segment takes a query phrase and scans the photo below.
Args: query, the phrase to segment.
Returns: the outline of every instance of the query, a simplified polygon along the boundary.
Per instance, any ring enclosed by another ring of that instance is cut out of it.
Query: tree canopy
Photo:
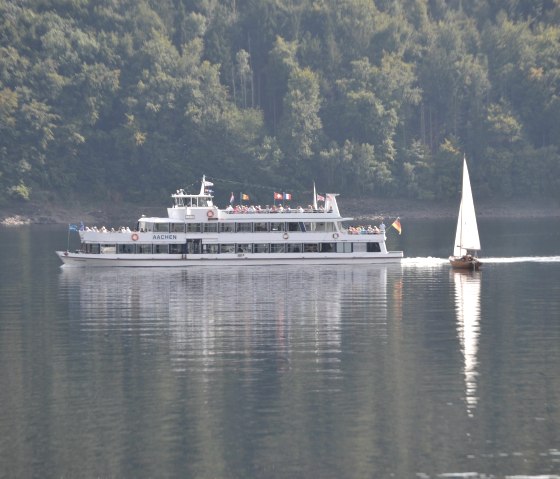
[[[255,199],[269,200],[271,187],[307,190],[314,180],[320,189],[353,194],[445,199],[458,194],[462,155],[468,158],[474,188],[482,195],[506,198],[514,195],[560,197],[560,0],[241,0],[103,0],[92,2],[85,0],[0,1],[0,202],[29,199],[42,192],[53,192],[62,197],[80,192],[92,199],[155,198],[197,180],[203,174],[223,182],[221,192],[250,188]]]

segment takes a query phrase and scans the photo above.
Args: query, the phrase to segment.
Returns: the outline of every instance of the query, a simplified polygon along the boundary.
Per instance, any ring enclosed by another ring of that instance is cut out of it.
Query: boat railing
[[[380,230],[378,227],[360,229],[359,228],[353,228],[351,227],[343,232],[347,233],[345,234],[352,235],[372,235],[383,234],[385,230]]]
[[[256,208],[249,208],[238,210],[234,209],[228,210],[229,209],[221,210],[228,214],[283,214],[306,213],[332,213],[333,211],[331,208],[329,211],[318,209],[287,209],[287,208],[280,210],[281,209],[265,208],[258,209]]]
[[[162,233],[169,233],[169,231],[151,231],[141,230],[139,231],[135,229],[131,230],[129,227],[111,228],[107,228],[103,227],[99,228],[95,226],[92,227],[86,226],[82,231],[94,232],[99,233],[111,233],[130,234],[139,232]],[[341,234],[356,235],[370,235],[383,234],[385,230],[381,230],[376,227],[369,228],[352,227],[348,227],[350,228],[341,230]]]

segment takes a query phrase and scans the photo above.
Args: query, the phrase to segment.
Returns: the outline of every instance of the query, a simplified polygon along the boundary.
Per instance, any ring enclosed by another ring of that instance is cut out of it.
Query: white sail
[[[473,199],[466,159],[464,159],[463,172],[462,195],[458,219],[453,256],[462,256],[467,254],[467,250],[473,250],[477,251],[481,249],[475,212]]]

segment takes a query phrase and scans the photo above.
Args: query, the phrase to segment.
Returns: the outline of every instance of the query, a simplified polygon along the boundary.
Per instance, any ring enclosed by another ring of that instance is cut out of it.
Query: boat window
[[[201,240],[199,239],[190,239],[188,240],[187,241],[187,254],[200,254],[201,248]]]
[[[379,252],[381,251],[380,246],[378,242],[368,242],[367,245],[367,252]]]
[[[282,222],[271,222],[270,225],[270,230],[271,232],[280,231],[284,231],[284,223]]]
[[[202,246],[202,250],[203,254],[218,254],[219,252],[219,245],[217,244],[203,244]]]
[[[337,250],[335,251],[338,253],[352,253],[353,251],[352,247],[352,243],[348,242],[338,242],[340,243],[336,243]]]
[[[360,242],[354,242],[353,245],[353,251],[356,252],[365,252],[367,251],[366,246],[367,246],[366,243]]]
[[[326,231],[330,231],[332,230],[327,228],[328,225],[332,225],[332,223],[318,222],[316,223],[314,223],[314,225],[312,229],[315,231],[325,232]]]
[[[269,251],[269,245],[266,243],[257,243],[253,245],[253,252],[256,253],[268,253]]]
[[[134,253],[134,244],[118,244],[117,247],[117,253],[122,254],[130,254]]]
[[[152,232],[153,230],[154,224],[150,222],[140,222],[140,232]]]
[[[100,246],[101,250],[101,254],[114,254],[116,251],[116,245],[114,244],[101,244]]]
[[[264,222],[258,222],[254,223],[254,231],[257,232],[267,232],[268,230],[268,223]]]
[[[154,223],[154,227],[153,231],[156,232],[169,232],[169,223]]]
[[[220,226],[220,232],[225,232],[223,233],[230,232],[234,232],[235,230],[235,223],[221,223]]]
[[[171,223],[170,226],[170,231],[173,232],[184,233],[185,231],[185,224],[183,223]]]
[[[172,254],[184,254],[185,252],[185,243],[182,243],[178,244],[170,244],[169,247],[169,253]]]
[[[270,252],[273,253],[284,253],[285,251],[285,244],[283,243],[274,243],[270,244]]]
[[[95,254],[99,254],[100,252],[100,244],[96,243],[94,244],[85,244],[85,252],[88,253]]]
[[[199,232],[201,231],[201,227],[200,223],[187,223],[186,226],[186,231],[189,232]]]
[[[169,253],[169,248],[167,244],[154,244],[153,246],[153,250],[154,254],[165,254]]]
[[[221,244],[220,247],[220,253],[234,253],[235,251],[235,245],[233,244]]]
[[[286,244],[286,252],[291,253],[296,253],[301,252],[301,244],[297,243],[290,243]]]
[[[291,232],[300,231],[300,223],[296,222],[288,222],[287,224],[286,222],[287,230],[288,231],[293,231]]]
[[[237,244],[237,249],[235,250],[239,253],[250,253],[252,248],[251,249],[251,244]]]
[[[138,224],[138,231],[142,232],[145,231],[146,231],[146,222],[144,221],[139,221]]]
[[[210,222],[203,224],[204,228],[204,232],[215,233],[219,232],[218,231],[218,224],[214,222],[210,223]]]
[[[318,244],[316,243],[304,243],[303,246],[303,251],[307,253],[308,252],[318,252]]]
[[[323,252],[335,252],[336,250],[336,243],[320,243],[320,251]]]
[[[236,227],[236,231],[239,232],[251,232],[252,230],[252,223],[237,223]]]
[[[137,253],[140,254],[152,254],[152,245],[150,244],[137,244],[136,247]]]

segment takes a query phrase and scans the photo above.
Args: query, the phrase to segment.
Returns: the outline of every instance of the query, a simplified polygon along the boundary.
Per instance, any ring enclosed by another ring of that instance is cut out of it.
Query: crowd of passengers
[[[299,206],[296,208],[292,208],[289,206],[283,207],[283,205],[275,205],[271,206],[267,205],[263,208],[259,205],[253,206],[240,205],[236,205],[235,207],[230,204],[225,210],[228,213],[274,213],[295,212],[299,213],[308,212],[325,212],[324,206],[321,206],[316,209],[315,210],[311,204],[306,208]],[[332,213],[332,207],[327,211]]]
[[[132,233],[132,230],[128,227],[111,228],[109,229],[104,226],[103,225],[100,229],[96,226],[91,227],[85,226],[83,229],[86,231],[91,231],[104,233],[113,232],[128,233]]]
[[[351,235],[364,234],[379,234],[385,232],[385,226],[383,222],[382,222],[379,227],[370,225],[364,226],[348,226],[347,233]],[[128,227],[119,227],[118,229],[112,228],[109,229],[104,226],[97,228],[96,226],[90,227],[86,226],[84,231],[92,231],[104,233],[112,232],[129,233],[134,232]]]
[[[379,234],[385,232],[385,224],[381,223],[380,227],[368,225],[369,226],[349,226],[347,232],[352,235],[363,234]]]

